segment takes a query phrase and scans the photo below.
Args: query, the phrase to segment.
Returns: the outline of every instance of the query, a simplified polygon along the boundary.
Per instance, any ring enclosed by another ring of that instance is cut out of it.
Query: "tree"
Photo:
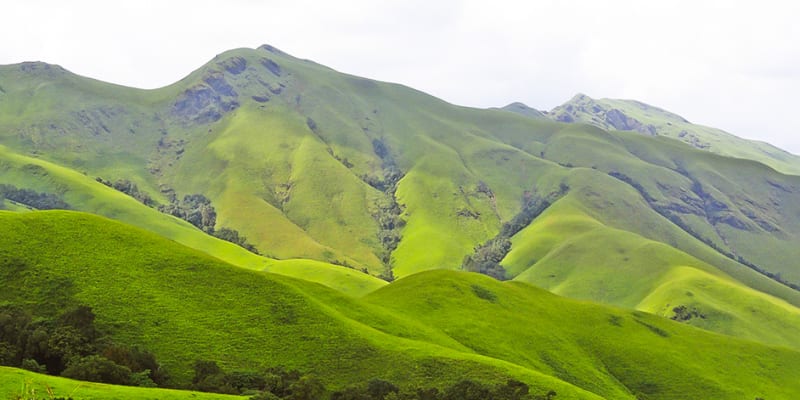
[[[331,395],[331,400],[369,400],[371,399],[363,387],[350,386],[339,391],[335,392]]]
[[[277,396],[282,398],[288,396],[290,392],[290,387],[301,378],[302,374],[296,370],[287,371],[280,367],[274,367],[268,369],[264,375],[265,381],[264,390],[274,394]]]
[[[196,384],[211,376],[222,374],[222,370],[215,361],[203,360],[197,360],[194,365],[194,369],[195,373],[193,378],[192,383]]]
[[[12,366],[16,365],[17,361],[18,352],[17,347],[10,344],[6,342],[0,341],[0,365],[7,366]]]
[[[325,388],[319,379],[309,375],[305,375],[291,385],[289,389],[290,393],[288,397],[289,400],[319,400],[325,392]]]
[[[484,400],[491,399],[491,391],[487,387],[480,383],[469,380],[462,380],[446,390],[442,399],[445,400]]]
[[[373,399],[378,400],[383,400],[386,395],[393,392],[395,393],[399,392],[399,388],[390,382],[383,380],[378,379],[374,379],[368,382],[367,392],[369,396]]]
[[[89,306],[82,305],[61,315],[58,321],[60,325],[73,327],[81,333],[86,338],[91,341],[95,339],[97,335],[94,325],[95,315]]]
[[[121,346],[112,344],[105,347],[100,354],[120,365],[128,367],[133,373],[140,373],[147,370],[149,379],[159,386],[164,386],[169,379],[169,375],[166,371],[156,360],[154,355],[147,351],[134,347]]]
[[[122,385],[130,385],[131,381],[131,372],[129,368],[118,365],[112,361],[97,355],[91,355],[83,358],[73,358],[61,375],[72,379],[113,384]]]
[[[524,383],[516,380],[510,379],[503,385],[498,385],[495,390],[495,400],[521,400],[526,398],[529,392],[529,387]]]
[[[265,377],[258,373],[246,371],[235,371],[226,375],[226,384],[232,387],[241,393],[247,390],[263,390],[266,384],[266,380]]]
[[[89,355],[93,349],[91,343],[88,338],[81,333],[78,329],[72,326],[59,326],[50,335],[47,344],[48,370],[53,373],[61,372],[66,365],[74,358],[78,358]]]

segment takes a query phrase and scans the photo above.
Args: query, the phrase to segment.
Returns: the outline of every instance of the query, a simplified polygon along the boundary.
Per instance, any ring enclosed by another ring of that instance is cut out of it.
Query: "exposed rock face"
[[[239,107],[238,95],[232,86],[226,81],[225,76],[221,73],[215,73],[205,77],[204,84],[197,85],[186,90],[175,103],[172,108],[172,113],[182,118],[186,122],[192,122],[202,124],[214,122],[222,118],[225,113],[233,110]]]
[[[247,66],[247,62],[244,58],[240,57],[234,57],[224,61],[220,64],[227,72],[231,74],[236,75],[240,74],[246,70]]]
[[[618,109],[612,109],[605,112],[605,121],[611,126],[618,130],[629,131],[635,131],[655,136],[657,133],[655,126],[651,125],[645,125],[634,118],[628,116]],[[604,111],[598,106],[594,106],[594,109],[600,109],[599,113]]]
[[[638,120],[626,114],[621,110],[614,108],[608,108],[603,105],[598,103],[593,99],[583,94],[578,94],[568,102],[561,106],[557,107],[549,113],[549,116],[560,122],[572,123],[575,122],[585,122],[599,127],[603,129],[613,129],[625,131],[634,131],[654,136],[658,134],[656,127],[650,124],[645,124]],[[637,103],[645,110],[648,106],[643,103]]]
[[[50,64],[42,62],[24,62],[19,65],[20,71],[33,74],[38,74],[42,76],[47,76],[52,77],[66,74],[67,72],[65,69],[58,65]]]
[[[265,44],[257,48],[260,50],[263,50],[274,54],[283,55],[288,55],[288,54],[273,46],[266,44]]]
[[[279,65],[271,59],[266,58],[261,61],[262,65],[274,75],[280,77],[281,75],[281,69]]]

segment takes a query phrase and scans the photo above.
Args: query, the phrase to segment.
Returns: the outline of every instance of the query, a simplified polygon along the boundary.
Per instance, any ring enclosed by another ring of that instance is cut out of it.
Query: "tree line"
[[[329,391],[320,380],[312,375],[277,367],[269,368],[260,373],[248,372],[237,372],[227,373],[213,361],[197,361],[194,366],[195,374],[192,382],[192,389],[203,391],[228,394],[250,395],[250,400],[430,400],[555,400],[557,395],[555,391],[551,390],[541,393],[532,393],[528,385],[522,382],[512,379],[502,384],[493,385],[466,379],[440,389],[436,387],[401,387],[387,380],[375,379],[334,391]]]
[[[43,373],[80,380],[114,384],[153,387],[166,385],[169,380],[169,375],[156,360],[152,353],[138,348],[115,344],[102,335],[94,325],[95,315],[89,306],[80,306],[65,312],[54,318],[33,315],[18,305],[5,305],[0,308],[0,365],[16,367],[39,373]]]
[[[172,195],[168,204],[159,204],[145,192],[139,189],[135,183],[127,179],[119,179],[113,182],[97,176],[96,181],[124,193],[151,208],[155,208],[161,212],[184,220],[207,233],[218,238],[238,245],[255,254],[260,254],[256,247],[237,231],[226,227],[215,229],[217,213],[210,200],[202,194],[186,194],[182,200]]]
[[[49,193],[38,192],[34,190],[21,188],[8,184],[0,184],[0,201],[7,199],[39,210],[62,209],[71,209],[72,207],[59,196],[55,194]]]
[[[250,396],[250,400],[515,400],[553,400],[557,394],[553,391],[537,394],[531,393],[528,386],[522,382],[510,380],[503,384],[494,385],[468,380],[463,380],[445,388],[429,387],[401,387],[387,380],[375,379],[338,390],[329,390],[315,375],[281,367],[269,367],[258,371],[248,370],[226,371],[213,360],[198,360],[193,364],[194,374],[190,384],[179,384],[172,381],[168,372],[148,350],[114,343],[95,326],[95,315],[91,307],[81,305],[53,317],[33,315],[20,305],[8,304],[0,307],[0,365],[15,367],[37,372],[79,380],[121,385],[148,387],[161,387]]]
[[[537,217],[553,203],[568,192],[569,188],[566,184],[562,183],[558,190],[545,196],[540,196],[530,192],[526,192],[523,197],[521,210],[508,221],[502,225],[499,233],[494,237],[475,247],[473,254],[467,254],[462,263],[462,270],[481,273],[499,280],[508,280],[505,269],[500,263],[510,251],[512,245],[510,238],[532,223],[535,218]],[[492,193],[484,183],[480,182],[478,186],[478,192]]]

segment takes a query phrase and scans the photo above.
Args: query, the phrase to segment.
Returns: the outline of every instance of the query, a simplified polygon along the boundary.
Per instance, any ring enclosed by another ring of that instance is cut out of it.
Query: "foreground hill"
[[[0,269],[5,290],[0,295],[0,302],[20,304],[39,313],[52,314],[78,304],[92,306],[101,329],[117,342],[149,348],[172,373],[176,384],[189,381],[191,364],[197,359],[217,360],[228,369],[254,369],[278,364],[315,373],[332,389],[378,377],[405,385],[441,385],[465,378],[497,383],[511,376],[530,384],[536,394],[555,390],[560,398],[656,399],[687,398],[796,398],[800,391],[795,372],[800,366],[800,352],[715,334],[647,314],[566,299],[520,282],[500,282],[482,275],[448,271],[426,272],[403,278],[358,300],[315,283],[238,268],[148,232],[110,220],[81,213],[52,211],[25,213],[0,212]]]
[[[79,381],[30,372],[28,371],[0,366],[0,397],[8,399],[48,398],[51,392],[53,397],[60,398],[85,399],[111,399],[144,400],[156,399],[167,400],[187,399],[210,400],[224,400],[243,399],[243,397],[226,395],[178,390],[133,387],[110,385]]]

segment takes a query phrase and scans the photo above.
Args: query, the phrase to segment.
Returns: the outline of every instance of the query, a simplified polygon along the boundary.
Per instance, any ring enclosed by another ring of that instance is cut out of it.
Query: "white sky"
[[[581,92],[596,98],[632,98],[676,112],[693,122],[721,128],[740,136],[767,141],[800,155],[800,122],[798,96],[800,89],[800,2],[787,1],[633,0],[512,1],[508,0],[411,0],[397,1],[357,0],[315,1],[303,0],[153,1],[149,0],[91,1],[6,1],[0,14],[0,65],[36,60],[59,64],[75,73],[111,82],[145,88],[160,87],[180,79],[226,49],[270,44],[298,57],[308,58],[347,73],[405,84],[462,106],[491,107],[519,101],[546,111]]]

